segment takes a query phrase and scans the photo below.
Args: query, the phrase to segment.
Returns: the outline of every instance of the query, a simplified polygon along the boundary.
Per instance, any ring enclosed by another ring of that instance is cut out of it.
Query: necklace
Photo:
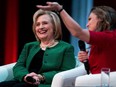
[[[57,42],[59,41],[53,40],[47,44],[42,44],[41,42],[40,47],[42,50],[46,50],[47,47],[49,47],[49,48],[54,46],[59,43]]]

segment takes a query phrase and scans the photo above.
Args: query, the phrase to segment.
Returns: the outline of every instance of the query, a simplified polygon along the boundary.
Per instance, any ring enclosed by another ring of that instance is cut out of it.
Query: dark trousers
[[[4,82],[0,82],[0,87],[39,87],[36,85],[32,85],[24,82],[14,81],[2,81]]]

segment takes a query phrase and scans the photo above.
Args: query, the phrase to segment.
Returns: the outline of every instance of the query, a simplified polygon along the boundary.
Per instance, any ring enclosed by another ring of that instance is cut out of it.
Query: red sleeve
[[[99,32],[89,31],[90,33],[90,39],[88,43],[92,45],[103,45],[108,43],[112,43],[112,42],[116,41],[116,31],[112,32],[114,31],[109,31]]]

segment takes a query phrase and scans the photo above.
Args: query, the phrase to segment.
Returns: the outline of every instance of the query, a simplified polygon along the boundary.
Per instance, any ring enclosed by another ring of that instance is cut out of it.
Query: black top
[[[39,50],[32,60],[29,67],[29,72],[33,72],[38,73],[38,72],[40,69],[42,65],[43,56],[45,51],[43,50]]]

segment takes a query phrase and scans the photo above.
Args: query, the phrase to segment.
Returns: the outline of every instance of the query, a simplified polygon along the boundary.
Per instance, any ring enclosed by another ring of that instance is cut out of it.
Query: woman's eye
[[[43,22],[43,24],[48,24],[48,22]]]
[[[40,24],[41,23],[36,23],[36,26],[39,26]]]

